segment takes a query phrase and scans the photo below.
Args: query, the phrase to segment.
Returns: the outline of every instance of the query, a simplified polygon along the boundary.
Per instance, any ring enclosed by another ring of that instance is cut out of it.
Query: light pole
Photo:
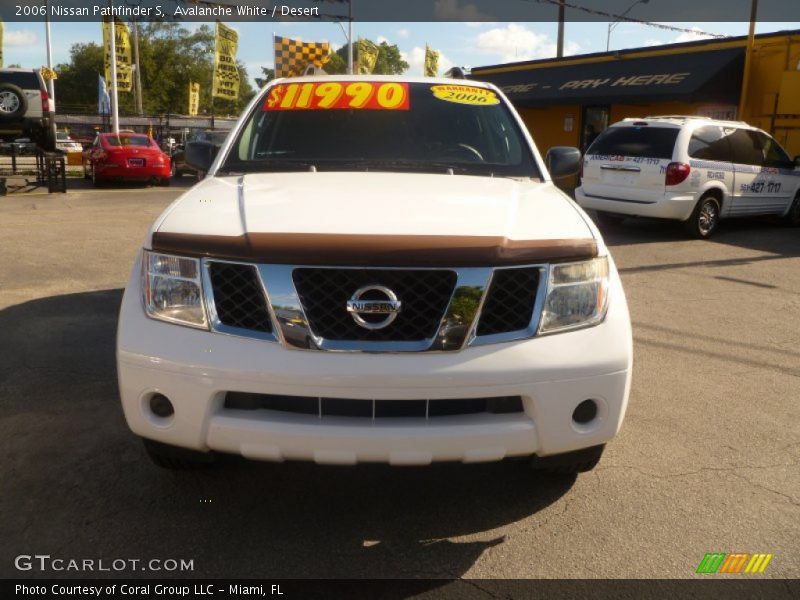
[[[51,28],[50,17],[50,1],[47,0],[46,7],[45,23],[46,43],[46,47],[47,67],[51,70],[53,69],[52,56]],[[51,78],[47,80],[48,92],[51,102],[55,103],[54,80]]]
[[[608,24],[607,42],[607,46],[606,50],[609,51],[610,49],[610,37],[611,33],[616,26],[622,21],[622,17],[626,16],[633,8],[639,4],[647,4],[650,0],[636,0],[631,6],[618,16],[617,20],[613,21]]]
[[[340,21],[335,21],[342,31],[344,36],[347,41],[348,47],[348,55],[347,74],[354,74],[353,55],[352,30],[352,21],[351,19],[349,29],[349,33],[345,29]]]

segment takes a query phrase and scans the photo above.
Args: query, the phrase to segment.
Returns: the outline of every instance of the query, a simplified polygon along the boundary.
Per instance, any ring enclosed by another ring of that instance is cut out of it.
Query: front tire
[[[563,475],[569,475],[582,473],[591,471],[596,467],[600,460],[604,451],[605,445],[599,445],[567,453],[542,457],[534,456],[531,465],[534,470]]]
[[[694,238],[703,239],[708,239],[715,231],[719,225],[721,207],[718,199],[711,195],[706,195],[699,200],[689,219],[684,222],[684,228],[687,234]]]
[[[190,470],[206,468],[212,466],[215,460],[213,454],[200,452],[172,446],[144,438],[142,440],[146,451],[152,463],[161,468],[171,470]]]
[[[799,193],[794,199],[792,204],[787,214],[783,217],[783,221],[785,225],[792,227],[800,227],[800,193]]]

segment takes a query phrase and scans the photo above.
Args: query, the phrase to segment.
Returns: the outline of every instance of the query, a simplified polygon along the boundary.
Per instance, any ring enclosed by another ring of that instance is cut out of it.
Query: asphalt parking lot
[[[0,576],[7,577],[54,576],[15,570],[15,555],[44,554],[66,558],[193,558],[191,577],[261,577],[690,578],[706,552],[773,552],[765,577],[800,577],[800,232],[765,221],[724,224],[713,241],[686,240],[679,226],[652,221],[628,222],[605,233],[624,280],[634,326],[635,369],[628,413],[623,429],[594,472],[574,478],[536,476],[517,462],[474,466],[442,465],[420,469],[368,466],[338,468],[296,463],[259,464],[236,461],[220,469],[174,473],[154,468],[125,424],[117,396],[114,351],[117,310],[132,261],[150,223],[181,191],[173,187],[73,191],[65,195],[0,197],[0,482]]]

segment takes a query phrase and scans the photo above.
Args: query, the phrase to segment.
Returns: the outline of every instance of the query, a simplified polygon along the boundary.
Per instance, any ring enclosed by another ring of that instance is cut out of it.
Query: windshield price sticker
[[[477,106],[483,106],[496,105],[500,102],[496,94],[491,90],[477,87],[461,85],[436,85],[431,87],[434,96],[441,100],[462,104]]]
[[[300,83],[278,84],[271,90],[263,106],[263,111],[321,110],[344,109],[384,110],[410,110],[408,83],[394,82],[381,83],[375,82],[331,82]]]

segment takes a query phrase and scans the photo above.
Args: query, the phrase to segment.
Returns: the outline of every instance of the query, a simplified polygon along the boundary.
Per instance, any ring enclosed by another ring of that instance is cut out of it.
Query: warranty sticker
[[[435,97],[441,100],[462,104],[477,106],[486,106],[499,104],[499,99],[493,90],[478,87],[462,85],[435,85],[430,88]]]

